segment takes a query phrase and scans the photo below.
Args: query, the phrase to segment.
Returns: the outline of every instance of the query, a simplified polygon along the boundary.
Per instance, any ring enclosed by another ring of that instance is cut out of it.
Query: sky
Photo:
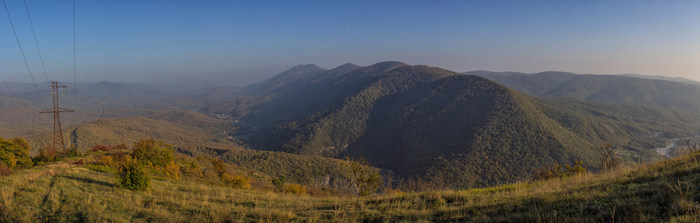
[[[700,80],[700,1],[692,0],[647,1],[643,0],[532,1],[528,0],[503,1],[495,0],[473,1],[301,1],[178,1],[76,0],[76,77],[78,81],[156,82],[206,82],[223,84],[244,85],[265,79],[298,64],[314,64],[330,69],[348,62],[364,66],[389,60],[440,67],[459,72],[478,70],[534,72],[557,70],[579,73],[610,74],[634,73],[672,76]],[[23,0],[5,0],[34,78],[38,81],[73,81],[73,10],[71,0],[26,0],[47,72],[45,77]],[[0,11],[0,78],[6,81],[32,82],[3,7]]]

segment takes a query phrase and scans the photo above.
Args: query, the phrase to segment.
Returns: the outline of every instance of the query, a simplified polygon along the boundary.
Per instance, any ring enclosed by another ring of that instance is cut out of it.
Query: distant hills
[[[323,70],[307,65],[293,68],[259,84],[247,87],[232,97],[211,103],[203,108],[204,112],[229,114],[248,126],[243,140],[254,148],[282,151],[305,155],[320,155],[330,157],[354,156],[367,158],[371,163],[390,170],[403,177],[419,177],[434,183],[460,188],[509,182],[526,179],[537,169],[555,163],[568,163],[581,159],[592,165],[599,161],[595,149],[605,142],[627,147],[629,158],[635,156],[648,157],[654,155],[644,143],[660,143],[649,138],[656,132],[663,132],[669,135],[692,135],[697,128],[700,118],[694,113],[629,104],[605,105],[576,100],[555,99],[539,99],[525,95],[487,79],[471,75],[464,75],[434,67],[412,66],[399,62],[383,62],[365,67],[348,64],[329,70]],[[551,91],[569,78],[556,74],[543,81],[533,80],[533,85],[547,85],[550,89],[534,93],[539,96]],[[528,93],[540,89],[523,84]],[[666,85],[659,85],[665,90]]]
[[[700,113],[700,86],[695,82],[681,81],[683,82],[669,81],[678,79],[667,78],[661,79],[653,76],[635,75],[631,76],[613,75],[582,75],[564,72],[544,72],[531,74],[511,72],[472,71],[467,73],[485,77],[514,89],[534,96],[551,98],[555,97],[583,99],[590,101],[610,103],[632,103],[674,109],[684,109]]]
[[[79,151],[85,152],[97,144],[114,146],[120,144],[125,144],[129,146],[140,139],[151,138],[162,140],[175,146],[180,152],[195,155],[202,155],[218,151],[222,153],[229,150],[243,149],[239,145],[223,138],[224,123],[199,113],[184,111],[173,111],[153,114],[152,118],[140,117],[134,117],[93,121],[76,127],[70,127],[64,128],[64,136],[71,145],[77,143]],[[37,135],[27,138],[33,148],[37,148],[35,152],[51,140],[51,132],[47,131],[43,134]]]
[[[322,176],[339,177],[328,171],[345,156],[366,158],[370,163],[402,179],[422,180],[439,187],[464,188],[527,180],[537,170],[555,163],[566,164],[582,159],[593,170],[600,161],[599,146],[610,143],[627,162],[651,160],[659,157],[654,148],[664,146],[668,138],[694,136],[700,128],[700,86],[666,80],[608,75],[581,75],[563,72],[525,73],[476,71],[466,75],[439,68],[419,65],[413,66],[398,61],[387,61],[368,66],[345,64],[332,69],[324,69],[312,64],[296,66],[269,79],[246,87],[214,86],[191,91],[166,91],[142,85],[106,82],[78,86],[78,116],[64,115],[64,134],[69,142],[77,142],[83,152],[95,144],[130,144],[139,139],[153,137],[174,145],[182,154],[219,156],[228,162],[274,175],[288,175],[297,181],[316,182]],[[50,137],[50,117],[37,114],[44,106],[35,91],[16,92],[16,95],[0,92],[0,135],[4,137],[28,137],[34,148],[42,148]],[[300,172],[286,170],[300,163],[316,163]],[[63,105],[72,107],[73,97],[66,96]],[[275,151],[257,151],[243,148]]]

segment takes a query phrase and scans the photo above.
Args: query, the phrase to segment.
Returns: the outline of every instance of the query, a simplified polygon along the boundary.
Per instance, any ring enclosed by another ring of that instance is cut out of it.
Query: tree
[[[165,167],[170,164],[173,159],[173,146],[170,145],[162,141],[150,138],[148,139],[142,139],[134,144],[132,154],[137,160],[143,164],[149,164],[155,166],[161,167]]]
[[[383,183],[383,181],[379,172],[377,169],[371,167],[364,158],[358,160],[354,160],[348,157],[345,158],[346,163],[345,163],[350,173],[350,181],[354,186],[356,190],[355,192],[357,196],[365,196],[371,194],[375,192],[380,188]]]
[[[600,166],[601,170],[608,171],[613,169],[617,167],[621,164],[622,159],[616,155],[615,149],[611,144],[607,144],[600,147],[599,150],[601,154],[601,162]]]

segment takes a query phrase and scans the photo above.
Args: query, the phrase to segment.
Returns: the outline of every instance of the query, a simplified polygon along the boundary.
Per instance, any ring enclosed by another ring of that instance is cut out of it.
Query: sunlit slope
[[[73,144],[77,142],[79,151],[86,151],[97,144],[112,145],[125,144],[129,146],[140,139],[147,138],[153,138],[162,140],[177,147],[182,152],[190,154],[199,155],[216,151],[224,152],[231,149],[242,149],[239,145],[223,137],[224,124],[218,120],[193,112],[168,112],[155,115],[154,119],[142,117],[135,117],[116,119],[99,120],[75,127],[65,128],[64,133],[67,143]],[[41,148],[52,139],[50,131],[46,133],[28,138],[34,148]]]
[[[65,163],[52,164],[19,171],[8,177],[0,177],[0,221],[21,222],[91,221],[129,222],[140,221],[173,222],[242,221],[249,222],[272,221],[299,222],[418,221],[521,222],[602,222],[613,221],[634,222],[660,222],[664,221],[693,222],[700,220],[700,187],[700,152],[642,167],[620,169],[604,174],[589,174],[545,181],[457,191],[440,191],[372,196],[361,198],[359,207],[354,199],[329,195],[295,195],[269,191],[264,189],[237,189],[197,182],[155,177],[148,191],[136,192],[114,187],[114,176],[109,173],[97,172]]]

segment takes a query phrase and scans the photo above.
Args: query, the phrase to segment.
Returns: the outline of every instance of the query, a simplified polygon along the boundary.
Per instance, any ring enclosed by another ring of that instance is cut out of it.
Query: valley
[[[121,94],[98,97],[99,103],[83,104],[77,124],[64,128],[66,139],[84,156],[78,161],[40,165],[15,174],[31,174],[31,182],[20,184],[12,190],[27,190],[20,187],[38,187],[35,182],[55,181],[99,191],[114,190],[108,176],[110,171],[95,173],[94,165],[106,165],[94,149],[137,146],[135,142],[150,138],[169,144],[177,156],[175,164],[182,171],[191,159],[206,166],[206,159],[222,160],[233,174],[253,181],[254,188],[241,191],[222,188],[218,181],[201,181],[196,178],[168,178],[157,168],[151,170],[154,180],[150,195],[127,195],[144,204],[139,212],[147,219],[180,221],[187,218],[180,211],[194,208],[193,203],[180,200],[188,196],[247,196],[254,200],[243,202],[236,213],[223,212],[221,201],[206,200],[196,201],[208,214],[193,216],[216,221],[227,219],[268,219],[300,221],[304,219],[419,219],[430,220],[483,219],[485,213],[498,213],[504,210],[489,207],[532,205],[561,210],[562,203],[542,203],[536,197],[582,189],[577,184],[591,185],[624,176],[640,176],[633,171],[605,172],[600,165],[603,146],[610,144],[619,165],[645,169],[640,163],[651,163],[692,152],[691,144],[700,128],[700,115],[691,108],[645,104],[602,102],[588,98],[549,97],[522,93],[480,76],[461,74],[439,68],[388,61],[365,67],[349,64],[328,70],[310,65],[298,66],[257,84],[225,90],[197,90],[190,93],[157,93],[151,88],[103,82],[91,87],[99,95],[106,87]],[[22,120],[23,111],[41,107],[30,98],[4,98],[0,105],[8,118],[3,120],[5,138],[22,137],[27,139],[33,157],[44,153],[51,136],[45,123]],[[361,199],[363,211],[357,212],[343,196],[353,195],[352,176],[348,169],[347,158],[362,160],[381,176],[382,186],[373,192],[384,194]],[[601,173],[581,175],[562,181],[536,182],[538,172],[555,165],[568,165],[577,162],[583,164],[584,172]],[[286,185],[297,184],[312,192],[304,198],[307,206],[299,209],[275,204],[288,202],[299,195],[283,195],[269,183],[275,179],[286,179]],[[122,219],[136,211],[126,205],[104,215],[80,209],[91,220]],[[55,217],[78,215],[65,209],[50,205]],[[533,219],[532,210],[505,219]],[[486,199],[486,193],[502,199],[526,200],[521,203]],[[185,194],[177,195],[158,188],[179,187]],[[15,197],[4,194],[5,208],[12,208]],[[94,194],[105,202],[121,202],[119,198]],[[594,208],[594,219],[612,217]],[[592,185],[594,195],[607,193]],[[90,163],[88,170],[72,163]],[[17,185],[16,178],[8,178],[7,185]],[[389,215],[379,214],[388,209],[399,211]],[[74,194],[62,199],[83,199]],[[174,202],[175,206],[165,207],[162,202]],[[583,198],[595,203],[601,198]],[[678,213],[693,213],[690,208]],[[547,216],[551,221],[559,217]],[[259,208],[274,210],[263,212]]]
[[[284,154],[341,159],[346,156],[367,159],[371,165],[393,172],[393,182],[414,178],[444,188],[458,189],[512,183],[530,179],[536,170],[549,165],[582,161],[592,170],[597,170],[598,156],[596,150],[604,144],[614,145],[620,157],[627,163],[657,160],[671,148],[663,148],[667,140],[694,135],[700,127],[700,115],[694,111],[646,104],[614,103],[524,94],[478,76],[460,74],[434,67],[409,65],[400,62],[388,61],[365,67],[349,64],[326,70],[314,65],[299,65],[262,82],[245,87],[213,88],[172,94],[137,85],[102,82],[80,88],[93,93],[83,98],[100,102],[81,105],[79,126],[65,129],[71,144],[78,143],[78,151],[86,151],[98,144],[111,145],[130,144],[142,138],[155,138],[173,145],[181,153],[192,155],[209,155],[219,157],[232,152],[278,151]],[[33,123],[13,123],[10,118],[5,123],[15,125],[29,125],[46,133],[4,134],[8,137],[26,137],[33,148],[43,148],[50,138],[47,126]],[[575,74],[547,73],[530,76],[519,74],[518,78],[542,79],[572,78]],[[35,106],[31,97],[6,101]],[[5,109],[10,117],[23,113]],[[647,79],[625,77],[642,83]],[[105,91],[122,92],[106,95]],[[186,105],[175,101],[189,101]],[[24,128],[24,132],[37,131]],[[663,137],[650,137],[662,133]]]

